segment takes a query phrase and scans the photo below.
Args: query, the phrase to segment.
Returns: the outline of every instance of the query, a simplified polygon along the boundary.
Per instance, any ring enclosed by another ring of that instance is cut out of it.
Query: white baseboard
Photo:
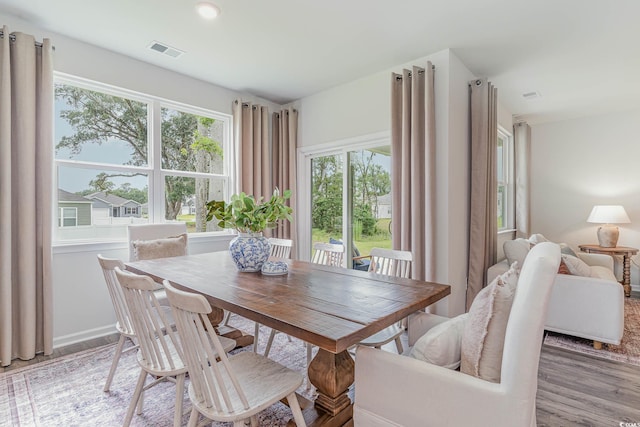
[[[92,339],[103,337],[117,332],[115,325],[111,325],[92,329],[54,338],[53,341],[53,349],[85,341]]]

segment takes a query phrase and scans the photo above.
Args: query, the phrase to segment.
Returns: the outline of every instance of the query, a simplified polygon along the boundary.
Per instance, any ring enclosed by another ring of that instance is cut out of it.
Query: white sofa
[[[591,267],[591,277],[560,274],[556,276],[549,305],[545,326],[547,330],[587,339],[594,340],[594,348],[600,349],[603,342],[618,345],[623,335],[624,323],[624,295],[623,288],[616,280],[613,270],[613,257],[606,255],[597,254],[575,253],[578,257]],[[508,270],[508,263],[506,259],[489,268],[487,272],[487,284],[497,276]]]

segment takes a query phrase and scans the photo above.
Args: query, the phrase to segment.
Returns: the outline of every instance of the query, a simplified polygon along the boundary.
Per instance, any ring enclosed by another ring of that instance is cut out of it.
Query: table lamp
[[[590,223],[598,223],[603,224],[597,231],[598,240],[600,247],[611,248],[616,247],[619,235],[619,231],[618,227],[612,224],[630,223],[630,220],[623,206],[619,205],[595,205],[586,221]]]

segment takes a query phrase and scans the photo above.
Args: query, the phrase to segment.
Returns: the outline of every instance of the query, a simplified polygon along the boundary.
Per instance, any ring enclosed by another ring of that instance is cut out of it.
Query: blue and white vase
[[[230,241],[229,247],[231,256],[240,272],[256,272],[260,271],[264,263],[268,260],[270,252],[270,244],[267,238],[264,237],[262,232],[254,233],[240,233],[235,238]]]

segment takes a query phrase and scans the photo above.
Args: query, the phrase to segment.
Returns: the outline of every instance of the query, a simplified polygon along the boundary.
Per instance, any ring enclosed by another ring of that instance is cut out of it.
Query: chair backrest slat
[[[154,292],[157,288],[157,284],[149,277],[135,274],[116,268],[115,272],[124,294],[131,316],[143,359],[153,368],[163,370],[172,369],[179,369],[183,365],[181,344],[176,333],[171,326],[171,320],[164,314]]]
[[[169,282],[165,281],[164,284],[169,302],[172,306],[178,331],[183,340],[184,357],[188,367],[190,380],[194,390],[196,399],[215,411],[222,414],[230,414],[249,409],[250,405],[238,379],[219,339],[207,315],[211,310],[209,303],[202,295],[181,291],[173,287]],[[238,400],[242,408],[236,407]]]
[[[135,335],[134,329],[124,295],[115,273],[115,268],[124,269],[124,265],[121,260],[116,259],[106,258],[99,254],[97,257],[102,270],[118,323],[118,327],[121,333],[131,337]]]
[[[285,259],[289,259],[291,253],[293,242],[292,240],[288,239],[269,238],[268,240],[270,244],[270,257],[277,258]]]
[[[331,266],[341,267],[344,253],[344,246],[340,244],[336,244],[317,242],[313,246],[314,252],[311,263],[313,263]]]
[[[405,278],[409,278],[411,275],[411,269],[413,258],[412,253],[408,251],[404,251],[379,248],[372,248],[370,252],[371,260],[369,267],[369,271],[378,274]]]

